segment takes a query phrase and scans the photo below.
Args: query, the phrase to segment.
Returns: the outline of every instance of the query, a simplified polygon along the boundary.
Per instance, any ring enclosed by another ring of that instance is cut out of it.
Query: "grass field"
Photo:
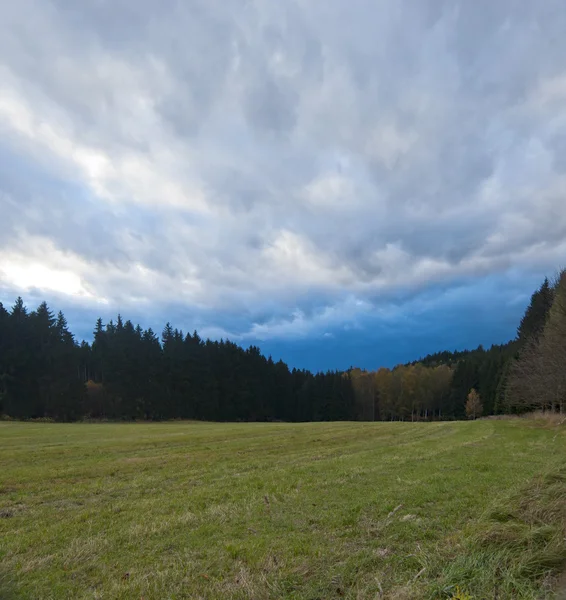
[[[550,598],[555,581],[549,574],[560,572],[566,563],[566,427],[519,419],[452,423],[414,423],[208,424],[203,423],[79,424],[0,423],[0,598],[58,599],[277,598],[325,599],[336,598]]]

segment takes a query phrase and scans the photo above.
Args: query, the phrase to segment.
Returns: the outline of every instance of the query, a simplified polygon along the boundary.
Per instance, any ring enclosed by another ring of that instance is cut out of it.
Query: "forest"
[[[160,335],[120,317],[105,324],[98,318],[91,343],[77,341],[61,311],[56,317],[45,302],[30,312],[20,297],[8,311],[0,302],[0,414],[3,418],[69,421],[85,419],[142,420],[188,419],[218,421],[447,420],[496,414],[520,413],[539,409],[565,412],[566,404],[566,271],[562,271],[553,281],[545,280],[532,296],[517,330],[516,338],[506,344],[466,351],[438,352],[406,365],[369,371],[353,368],[343,372],[314,373],[290,368],[283,362],[264,356],[256,345],[245,349],[229,341],[202,340],[197,333],[185,334],[168,323]]]

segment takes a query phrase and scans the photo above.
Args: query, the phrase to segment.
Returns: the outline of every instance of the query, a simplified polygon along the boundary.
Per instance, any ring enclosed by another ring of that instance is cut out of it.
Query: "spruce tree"
[[[530,339],[538,340],[543,331],[547,319],[554,299],[554,290],[547,277],[539,289],[532,294],[529,306],[527,308],[517,331],[517,339],[523,344]]]

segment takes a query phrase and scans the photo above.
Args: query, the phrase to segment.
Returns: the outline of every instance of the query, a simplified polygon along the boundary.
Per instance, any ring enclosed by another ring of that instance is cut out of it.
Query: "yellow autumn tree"
[[[465,408],[466,414],[469,419],[475,419],[481,416],[483,412],[483,405],[479,394],[475,389],[471,389],[467,397],[467,400]]]

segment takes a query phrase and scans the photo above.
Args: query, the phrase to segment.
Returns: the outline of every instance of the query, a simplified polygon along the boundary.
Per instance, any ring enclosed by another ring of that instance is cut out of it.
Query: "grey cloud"
[[[549,149],[552,153],[553,159],[553,165],[557,172],[561,174],[566,174],[566,132],[561,132],[549,139]]]
[[[93,282],[105,296],[125,303],[130,295],[150,301],[162,292],[135,278],[134,266],[146,267],[167,291],[188,281],[187,303],[194,299],[265,325],[300,308],[309,319],[347,293],[374,303],[384,287],[424,286],[418,266],[427,262],[439,265],[429,280],[435,283],[520,268],[525,256],[545,240],[542,262],[554,260],[566,238],[564,203],[566,73],[564,69],[566,11],[562,0],[526,4],[512,0],[468,2],[357,0],[347,5],[337,0],[220,2],[133,1],[68,3],[61,0],[24,0],[7,6],[0,30],[0,85],[28,106],[38,122],[28,135],[24,116],[17,131],[6,112],[0,112],[0,130],[8,133],[1,152],[19,157],[18,170],[0,169],[1,251],[15,242],[24,250],[27,236],[49,237],[58,248],[94,265]],[[416,269],[406,279],[393,277],[385,261],[395,250],[400,269]],[[189,205],[201,193],[201,213]],[[128,204],[129,197],[145,195],[142,204]]]
[[[282,87],[268,76],[264,76],[248,90],[244,111],[250,123],[259,130],[275,132],[288,132],[292,130],[296,122],[296,95]]]

